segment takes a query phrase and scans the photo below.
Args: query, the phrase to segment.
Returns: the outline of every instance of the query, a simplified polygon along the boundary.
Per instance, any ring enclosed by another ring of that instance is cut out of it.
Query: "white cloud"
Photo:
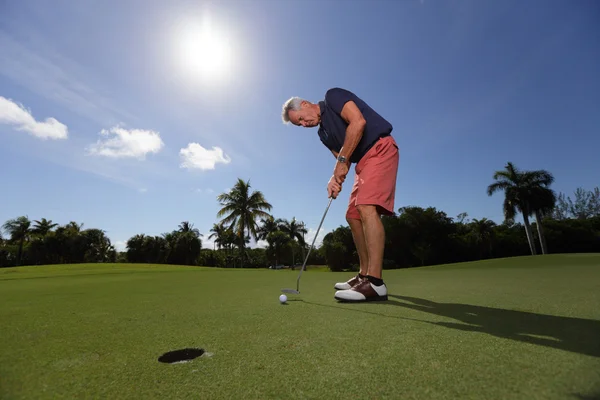
[[[115,241],[113,244],[113,245],[117,251],[122,252],[127,250],[127,242],[125,241]]]
[[[256,247],[259,248],[267,248],[268,246],[268,242],[265,240],[260,240],[256,242]]]
[[[207,237],[211,234],[208,234],[201,238],[202,240],[202,247],[206,249],[216,249],[215,242],[216,237],[210,238]]]
[[[39,122],[35,120],[30,111],[20,104],[18,104],[10,99],[0,96],[0,123],[14,126],[17,131],[25,131],[38,138],[44,139],[66,139],[68,136],[68,127],[52,117],[48,118],[43,122]]]
[[[315,249],[320,247],[322,243],[324,237],[328,232],[323,225],[320,230],[317,238],[315,242],[314,247]],[[315,237],[316,231],[316,229],[310,227],[305,235],[305,241],[308,247],[309,246],[310,246],[312,242]]]
[[[147,130],[135,129],[129,130],[116,126],[108,130],[104,129],[99,133],[106,139],[99,139],[96,143],[91,145],[87,148],[88,154],[98,155],[115,158],[136,158],[142,160],[150,153],[157,153],[163,148],[164,144],[158,132]]]
[[[180,168],[193,169],[210,170],[215,169],[215,165],[218,163],[228,164],[232,160],[225,154],[224,154],[222,149],[218,147],[214,147],[210,150],[206,149],[197,143],[189,143],[187,147],[180,150],[180,155],[181,161]]]
[[[214,193],[214,190],[211,188],[204,189],[200,188],[199,188],[195,190],[197,193],[203,193],[210,194]]]

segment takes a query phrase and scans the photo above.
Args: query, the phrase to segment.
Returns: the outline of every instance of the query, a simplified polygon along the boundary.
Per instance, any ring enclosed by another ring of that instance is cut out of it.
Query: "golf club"
[[[299,284],[302,273],[306,266],[308,258],[311,252],[315,242],[320,230],[322,224],[329,209],[333,199],[333,197],[331,197],[322,218],[318,228],[314,237],[310,248],[306,256],[300,272],[297,279],[297,286],[296,290],[292,289],[282,289],[282,293],[299,294]]]

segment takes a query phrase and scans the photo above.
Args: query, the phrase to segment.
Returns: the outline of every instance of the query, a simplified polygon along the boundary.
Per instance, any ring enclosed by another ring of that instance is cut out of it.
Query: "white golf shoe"
[[[387,301],[388,299],[386,285],[376,286],[366,279],[359,281],[361,282],[349,289],[344,290],[340,290],[335,293],[335,299],[344,302],[355,302],[378,301]]]
[[[357,275],[349,279],[348,281],[344,282],[339,282],[334,285],[334,288],[338,290],[346,290],[350,289],[360,283],[362,279],[360,278],[358,274]]]

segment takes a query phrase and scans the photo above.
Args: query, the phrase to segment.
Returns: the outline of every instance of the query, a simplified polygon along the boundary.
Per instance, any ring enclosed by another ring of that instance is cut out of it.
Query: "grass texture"
[[[390,271],[383,272],[391,297],[387,303],[347,304],[335,302],[333,284],[350,278],[349,274],[306,270],[301,278],[300,295],[289,295],[285,306],[278,302],[281,288],[295,288],[298,271],[220,269],[161,265],[101,264],[9,268],[0,270],[0,399],[108,398],[113,399],[282,399],[600,399],[600,255],[571,254],[515,258]],[[205,355],[187,363],[165,364],[157,361],[164,352],[191,347],[204,349]]]

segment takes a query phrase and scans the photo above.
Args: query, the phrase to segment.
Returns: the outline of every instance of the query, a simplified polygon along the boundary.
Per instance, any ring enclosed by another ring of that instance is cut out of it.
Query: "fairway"
[[[286,306],[278,302],[281,288],[295,287],[298,271],[222,269],[158,265],[100,264],[8,268],[0,270],[0,399],[60,398],[153,399],[458,399],[598,399],[600,395],[600,255],[572,254],[514,258],[383,272],[391,297],[387,303],[341,304],[333,300],[333,283],[349,278],[349,274],[307,270],[302,277],[299,296],[290,295]],[[202,348],[206,353],[187,363],[167,364],[157,361],[164,352],[187,348]]]

